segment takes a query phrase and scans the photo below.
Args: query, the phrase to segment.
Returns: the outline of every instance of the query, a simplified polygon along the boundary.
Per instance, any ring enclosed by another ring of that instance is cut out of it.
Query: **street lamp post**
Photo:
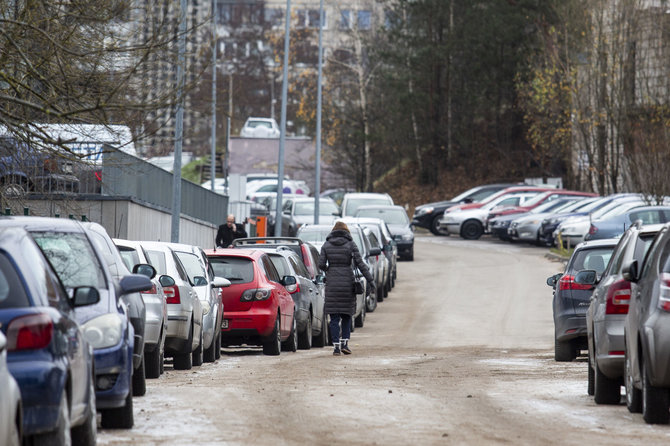
[[[180,5],[180,20],[178,30],[178,53],[177,76],[178,90],[175,131],[175,143],[173,167],[173,191],[171,225],[171,241],[175,243],[179,242],[181,203],[181,166],[183,134],[184,92],[185,64],[185,45],[187,0],[181,0]]]
[[[321,158],[321,123],[322,101],[322,64],[323,48],[322,41],[324,16],[323,5],[323,0],[320,0],[319,38],[318,47],[318,71],[317,94],[316,130],[316,168],[315,191],[314,218],[314,224],[319,224],[319,219],[320,211],[319,207],[320,201],[320,180],[321,172],[320,168]]]

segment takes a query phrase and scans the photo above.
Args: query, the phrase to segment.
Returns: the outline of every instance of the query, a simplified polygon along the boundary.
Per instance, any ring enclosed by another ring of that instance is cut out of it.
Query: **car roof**
[[[207,256],[210,256],[231,257],[229,256],[248,258],[256,260],[260,258],[266,252],[256,249],[248,249],[226,248],[217,248],[213,249],[205,249],[204,251]]]
[[[31,230],[44,230],[42,231],[55,230],[85,233],[84,229],[78,221],[72,219],[64,218],[41,217],[25,216],[2,216],[0,219],[0,226],[22,226],[28,228]]]
[[[578,244],[575,248],[575,252],[579,250],[586,249],[601,247],[612,247],[616,246],[619,241],[619,238],[609,238],[607,239],[591,240],[582,242]]]
[[[373,209],[384,210],[403,209],[401,210],[406,211],[404,207],[399,205],[365,205],[357,208],[355,211]]]
[[[349,192],[344,195],[344,198],[363,198],[367,197],[372,198],[390,198],[390,195],[386,193],[379,193],[359,192]]]

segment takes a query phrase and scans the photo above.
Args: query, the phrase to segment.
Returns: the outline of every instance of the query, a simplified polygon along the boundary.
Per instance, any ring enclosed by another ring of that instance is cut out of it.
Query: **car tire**
[[[211,341],[210,346],[205,349],[203,353],[203,358],[204,362],[208,363],[212,363],[216,361],[216,336],[213,335]],[[216,317],[214,320],[216,321]],[[216,329],[215,332],[216,334]]]
[[[164,350],[161,350],[160,357],[160,374],[162,375],[164,372],[164,365],[165,359],[164,354]]]
[[[587,393],[590,397],[594,395],[594,386],[595,374],[593,369],[591,360],[590,356],[590,352],[587,356],[588,360],[588,370],[587,377],[588,375]]]
[[[192,324],[186,344],[186,352],[181,353],[173,355],[173,368],[176,370],[189,370],[193,367],[192,359],[192,355],[190,349],[192,344],[193,334],[193,324]]]
[[[374,297],[377,302],[383,302],[384,298],[383,291],[380,289],[383,287],[375,287],[375,290]]]
[[[387,281],[385,281],[383,285],[382,290],[383,297],[384,299],[388,297],[390,289],[390,283],[387,279]]]
[[[576,350],[572,341],[559,341],[555,338],[555,361],[560,362],[569,362],[573,361],[576,357]]]
[[[140,364],[137,369],[134,370],[132,378],[133,384],[133,396],[144,396],[146,393],[146,387],[145,364],[145,359],[143,354]]]
[[[378,300],[376,296],[371,293],[370,294],[366,294],[365,299],[365,306],[366,312],[374,312],[377,307],[378,303]]]
[[[90,446],[95,446],[97,441],[97,425],[96,402],[95,388],[94,381],[94,377],[91,377],[91,381],[89,387],[89,402],[86,414],[86,418],[82,424],[71,429],[72,445]]]
[[[134,421],[132,392],[132,379],[131,381],[130,388],[126,397],[124,406],[117,408],[107,409],[101,410],[101,426],[105,429],[130,429],[134,426]]]
[[[483,233],[483,227],[480,221],[474,220],[468,220],[462,224],[460,233],[462,238],[469,240],[476,240],[480,238]]]
[[[364,325],[365,320],[366,316],[366,305],[364,305],[360,314],[358,317],[356,317],[352,323],[352,327],[351,332],[355,332],[354,331],[356,327],[362,328]]]
[[[313,346],[320,348],[325,347],[328,343],[328,331],[327,316],[324,311],[322,318],[322,327],[321,331],[317,337],[313,339]]]
[[[201,366],[203,362],[203,336],[202,327],[201,330],[199,339],[199,343],[195,350],[192,353],[192,362],[193,366]]]
[[[70,412],[69,409],[67,391],[63,389],[58,409],[58,416],[56,428],[55,430],[44,434],[36,435],[34,438],[34,444],[38,445],[53,446],[69,445],[72,444],[71,437]]]
[[[313,343],[312,328],[312,317],[311,312],[307,322],[306,327],[304,331],[299,334],[298,341],[298,348],[300,349],[307,350],[311,349]]]
[[[217,360],[220,359],[221,355],[221,336],[220,329],[218,329],[215,338],[216,340],[215,357]]]
[[[445,236],[449,234],[444,232],[439,229],[439,222],[441,215],[438,214],[438,215],[434,217],[431,221],[430,226],[430,232],[435,235],[438,236]]]
[[[145,377],[148,379],[156,379],[160,377],[160,372],[161,350],[159,346],[155,346],[157,347],[152,351],[145,351],[144,355],[145,371]]]
[[[594,364],[594,400],[596,404],[608,404],[610,405],[619,404],[621,400],[621,383],[619,379],[611,379],[604,375],[600,370],[596,361]]]
[[[289,336],[286,340],[282,345],[282,350],[292,352],[296,352],[298,347],[298,340],[297,325],[295,317],[295,313],[294,311],[292,326]]]
[[[281,349],[281,343],[280,322],[279,315],[277,315],[274,328],[272,332],[268,337],[263,344],[263,354],[273,356],[280,355]]]
[[[667,388],[661,388],[651,385],[648,377],[646,361],[642,360],[642,410],[643,418],[647,424],[667,424],[670,420],[670,403],[669,392]]]
[[[624,368],[624,384],[626,388],[626,404],[630,413],[642,413],[642,391],[634,386],[632,370],[632,364],[627,350],[626,349]]]

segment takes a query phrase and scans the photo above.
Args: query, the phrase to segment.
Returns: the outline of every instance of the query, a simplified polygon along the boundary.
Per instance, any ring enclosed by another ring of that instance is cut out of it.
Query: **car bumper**
[[[152,297],[150,298],[144,297],[146,312],[146,317],[144,339],[145,344],[154,345],[158,344],[160,341],[161,333],[164,323],[163,316],[164,318],[164,304],[161,297]]]
[[[96,403],[97,409],[116,408],[124,406],[126,398],[130,389],[130,382],[132,375],[133,352],[132,347],[126,340],[115,347],[94,350],[96,389]]]
[[[311,317],[309,310],[304,308],[298,308],[295,315],[297,330],[300,333],[306,329],[308,321]]]
[[[203,315],[203,347],[208,348],[213,340],[215,335],[218,331],[216,325],[216,308],[212,307],[209,312],[205,315]]]
[[[431,228],[431,224],[434,216],[432,212],[427,214],[423,214],[419,216],[413,216],[412,223],[412,225],[429,229]]]
[[[594,321],[594,334],[596,361],[599,368],[605,376],[613,379],[623,377],[624,357],[625,346],[624,339],[624,327],[625,315],[613,317],[611,314],[606,321]]]
[[[398,253],[400,256],[409,255],[413,254],[413,248],[414,242],[413,240],[409,241],[396,240],[397,247],[398,249]]]
[[[491,235],[502,240],[511,238],[508,232],[508,227],[500,227],[494,226],[489,229]]]
[[[274,328],[277,316],[277,312],[276,308],[269,308],[265,309],[254,309],[253,312],[249,311],[231,312],[225,312],[223,318],[228,327],[221,329],[222,338],[241,336],[248,336],[253,335],[263,337],[269,336],[272,332]]]
[[[585,316],[572,316],[570,317],[562,318],[556,321],[555,322],[555,329],[556,339],[559,341],[565,341],[581,337],[585,338],[587,335],[586,320]]]
[[[670,387],[670,314],[659,310],[656,313],[652,314],[642,328],[641,339],[644,345],[646,355],[645,360],[648,365],[648,370],[650,383],[656,387],[666,388]]]
[[[168,308],[168,321],[165,345],[166,354],[171,355],[185,353],[192,351],[192,345],[189,345],[192,317],[191,313],[187,311],[178,311],[174,310],[170,311]]]

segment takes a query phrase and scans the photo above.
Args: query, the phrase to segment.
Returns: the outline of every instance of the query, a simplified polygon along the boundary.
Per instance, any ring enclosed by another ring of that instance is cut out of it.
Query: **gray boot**
[[[335,341],[333,344],[334,348],[333,355],[337,356],[341,355],[340,342],[335,343]]]
[[[352,353],[348,345],[348,339],[342,339],[341,342],[341,352],[345,354],[346,355],[348,355]]]

